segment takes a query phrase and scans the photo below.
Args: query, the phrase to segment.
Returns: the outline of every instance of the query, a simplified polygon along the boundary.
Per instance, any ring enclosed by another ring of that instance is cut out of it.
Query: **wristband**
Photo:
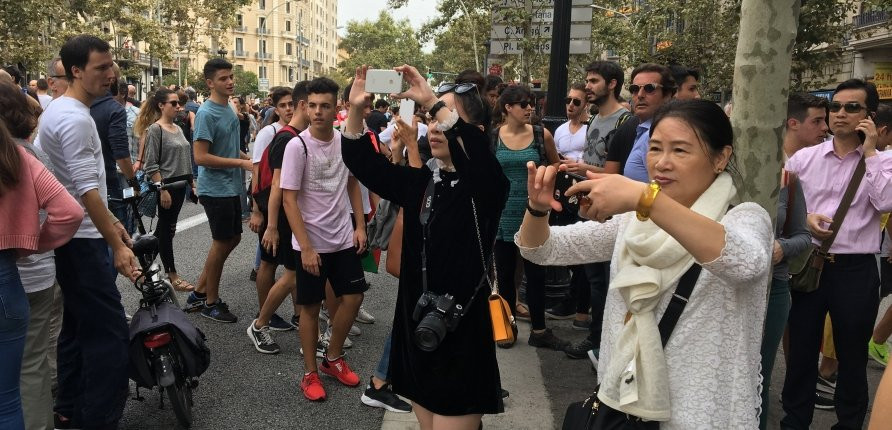
[[[639,221],[646,221],[649,219],[651,208],[656,197],[662,189],[656,181],[651,181],[647,186],[647,188],[644,192],[639,200],[636,210],[636,215]]]
[[[528,200],[526,208],[527,210],[530,214],[531,215],[535,217],[544,217],[549,215],[550,211],[550,209],[545,211],[542,211],[532,208]]]
[[[431,117],[435,118],[438,111],[442,108],[446,107],[445,103],[444,102],[440,100],[435,103],[428,111]]]

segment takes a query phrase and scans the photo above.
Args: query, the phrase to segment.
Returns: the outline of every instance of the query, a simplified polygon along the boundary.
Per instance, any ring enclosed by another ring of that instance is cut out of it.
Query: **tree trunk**
[[[742,179],[738,184],[738,191],[742,201],[752,201],[764,206],[774,223],[777,213],[777,201],[780,185],[779,178],[782,166],[782,145],[789,90],[792,52],[796,38],[801,0],[742,0],[739,38],[736,52],[733,85],[733,107],[731,120],[735,136],[735,154]]]

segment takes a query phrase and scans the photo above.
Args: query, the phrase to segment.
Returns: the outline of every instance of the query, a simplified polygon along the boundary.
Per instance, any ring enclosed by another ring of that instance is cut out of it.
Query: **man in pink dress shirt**
[[[881,213],[892,210],[892,153],[877,152],[877,129],[871,118],[878,107],[878,94],[874,86],[856,78],[842,83],[837,87],[830,105],[830,127],[835,137],[818,145],[800,150],[787,161],[786,169],[800,178],[807,205],[807,224],[817,247],[830,235],[829,226],[861,156],[865,158],[866,171],[847,214],[829,251],[833,258],[826,261],[818,290],[808,293],[792,292],[792,306],[788,321],[790,344],[787,371],[782,397],[785,415],[780,424],[783,429],[808,429],[813,417],[817,371],[815,364],[820,345],[825,313],[830,313],[839,367],[835,400],[838,423],[834,428],[861,429],[869,401],[866,374],[866,350],[878,309],[879,276],[875,256],[880,250],[879,226]]]

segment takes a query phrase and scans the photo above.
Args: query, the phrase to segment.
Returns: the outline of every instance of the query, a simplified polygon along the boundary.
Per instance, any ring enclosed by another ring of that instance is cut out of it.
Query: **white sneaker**
[[[359,336],[363,333],[362,332],[360,328],[354,324],[352,324],[350,329],[348,333],[349,336]]]
[[[319,319],[328,323],[330,319],[329,318],[329,314],[328,310],[324,307],[322,307],[320,311],[319,318]]]
[[[374,316],[365,310],[363,306],[360,306],[359,310],[355,319],[355,321],[360,323],[367,324],[373,324],[376,320]]]
[[[327,348],[329,344],[331,336],[331,325],[326,330],[322,337],[321,341]],[[353,344],[349,337],[345,337],[343,348],[347,349],[352,348]]]
[[[324,347],[320,341],[317,345],[316,350],[316,355],[315,353],[316,358],[323,358],[325,353]],[[300,347],[299,350],[301,355],[303,355],[303,351],[304,352],[302,347]]]

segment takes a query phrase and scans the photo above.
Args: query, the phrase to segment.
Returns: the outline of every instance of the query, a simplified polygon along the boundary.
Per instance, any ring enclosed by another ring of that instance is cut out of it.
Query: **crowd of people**
[[[552,132],[539,123],[534,96],[527,87],[468,70],[434,88],[411,66],[400,66],[405,91],[380,98],[366,91],[367,67],[359,67],[345,89],[326,77],[271,89],[263,108],[235,93],[233,65],[220,57],[208,61],[202,70],[209,92],[201,101],[193,88],[158,88],[140,102],[114,62],[108,43],[84,34],[66,41],[43,78],[26,84],[20,73],[0,74],[0,312],[0,429],[117,428],[127,397],[128,328],[115,277],[138,278],[140,270],[130,246],[135,216],[124,194],[141,183],[189,182],[190,186],[158,192],[156,234],[161,262],[172,288],[187,294],[185,310],[220,323],[239,322],[223,298],[222,272],[246,227],[257,236],[256,260],[249,266],[259,300],[245,332],[258,354],[279,354],[274,331],[298,330],[304,369],[296,384],[309,402],[327,398],[321,373],[350,388],[363,383],[344,354],[365,324],[376,320],[362,305],[368,288],[363,264],[377,264],[372,247],[387,250],[399,283],[392,328],[383,345],[380,360],[359,398],[366,405],[415,415],[423,429],[477,429],[484,414],[503,413],[505,396],[495,348],[512,349],[517,339],[495,341],[487,300],[496,285],[516,321],[530,321],[529,346],[563,351],[569,359],[590,360],[597,371],[599,414],[619,413],[622,420],[659,423],[661,428],[768,428],[768,408],[782,407],[781,429],[808,429],[815,409],[835,409],[839,428],[862,429],[868,410],[867,360],[888,364],[892,310],[876,323],[880,299],[891,291],[892,241],[885,226],[892,204],[892,106],[882,103],[873,84],[855,78],[839,84],[830,100],[799,92],[788,97],[775,225],[764,207],[740,199],[733,132],[728,114],[715,103],[699,99],[699,72],[679,65],[640,64],[626,77],[618,63],[596,60],[585,68],[585,82],[572,83],[563,95],[568,120]],[[212,239],[203,269],[194,280],[177,270],[174,256],[177,221],[187,198],[203,206]],[[808,292],[790,280],[810,250],[824,263],[820,280]],[[879,427],[892,425],[892,376],[885,376],[872,417]],[[588,333],[582,341],[572,344],[548,328],[549,319],[572,319],[571,327]],[[785,383],[769,393],[778,349],[784,351]],[[414,115],[402,118],[395,101],[414,103]],[[277,313],[289,295],[294,309],[290,321]],[[564,196],[579,204],[571,211]],[[577,178],[564,189],[563,177]]]

